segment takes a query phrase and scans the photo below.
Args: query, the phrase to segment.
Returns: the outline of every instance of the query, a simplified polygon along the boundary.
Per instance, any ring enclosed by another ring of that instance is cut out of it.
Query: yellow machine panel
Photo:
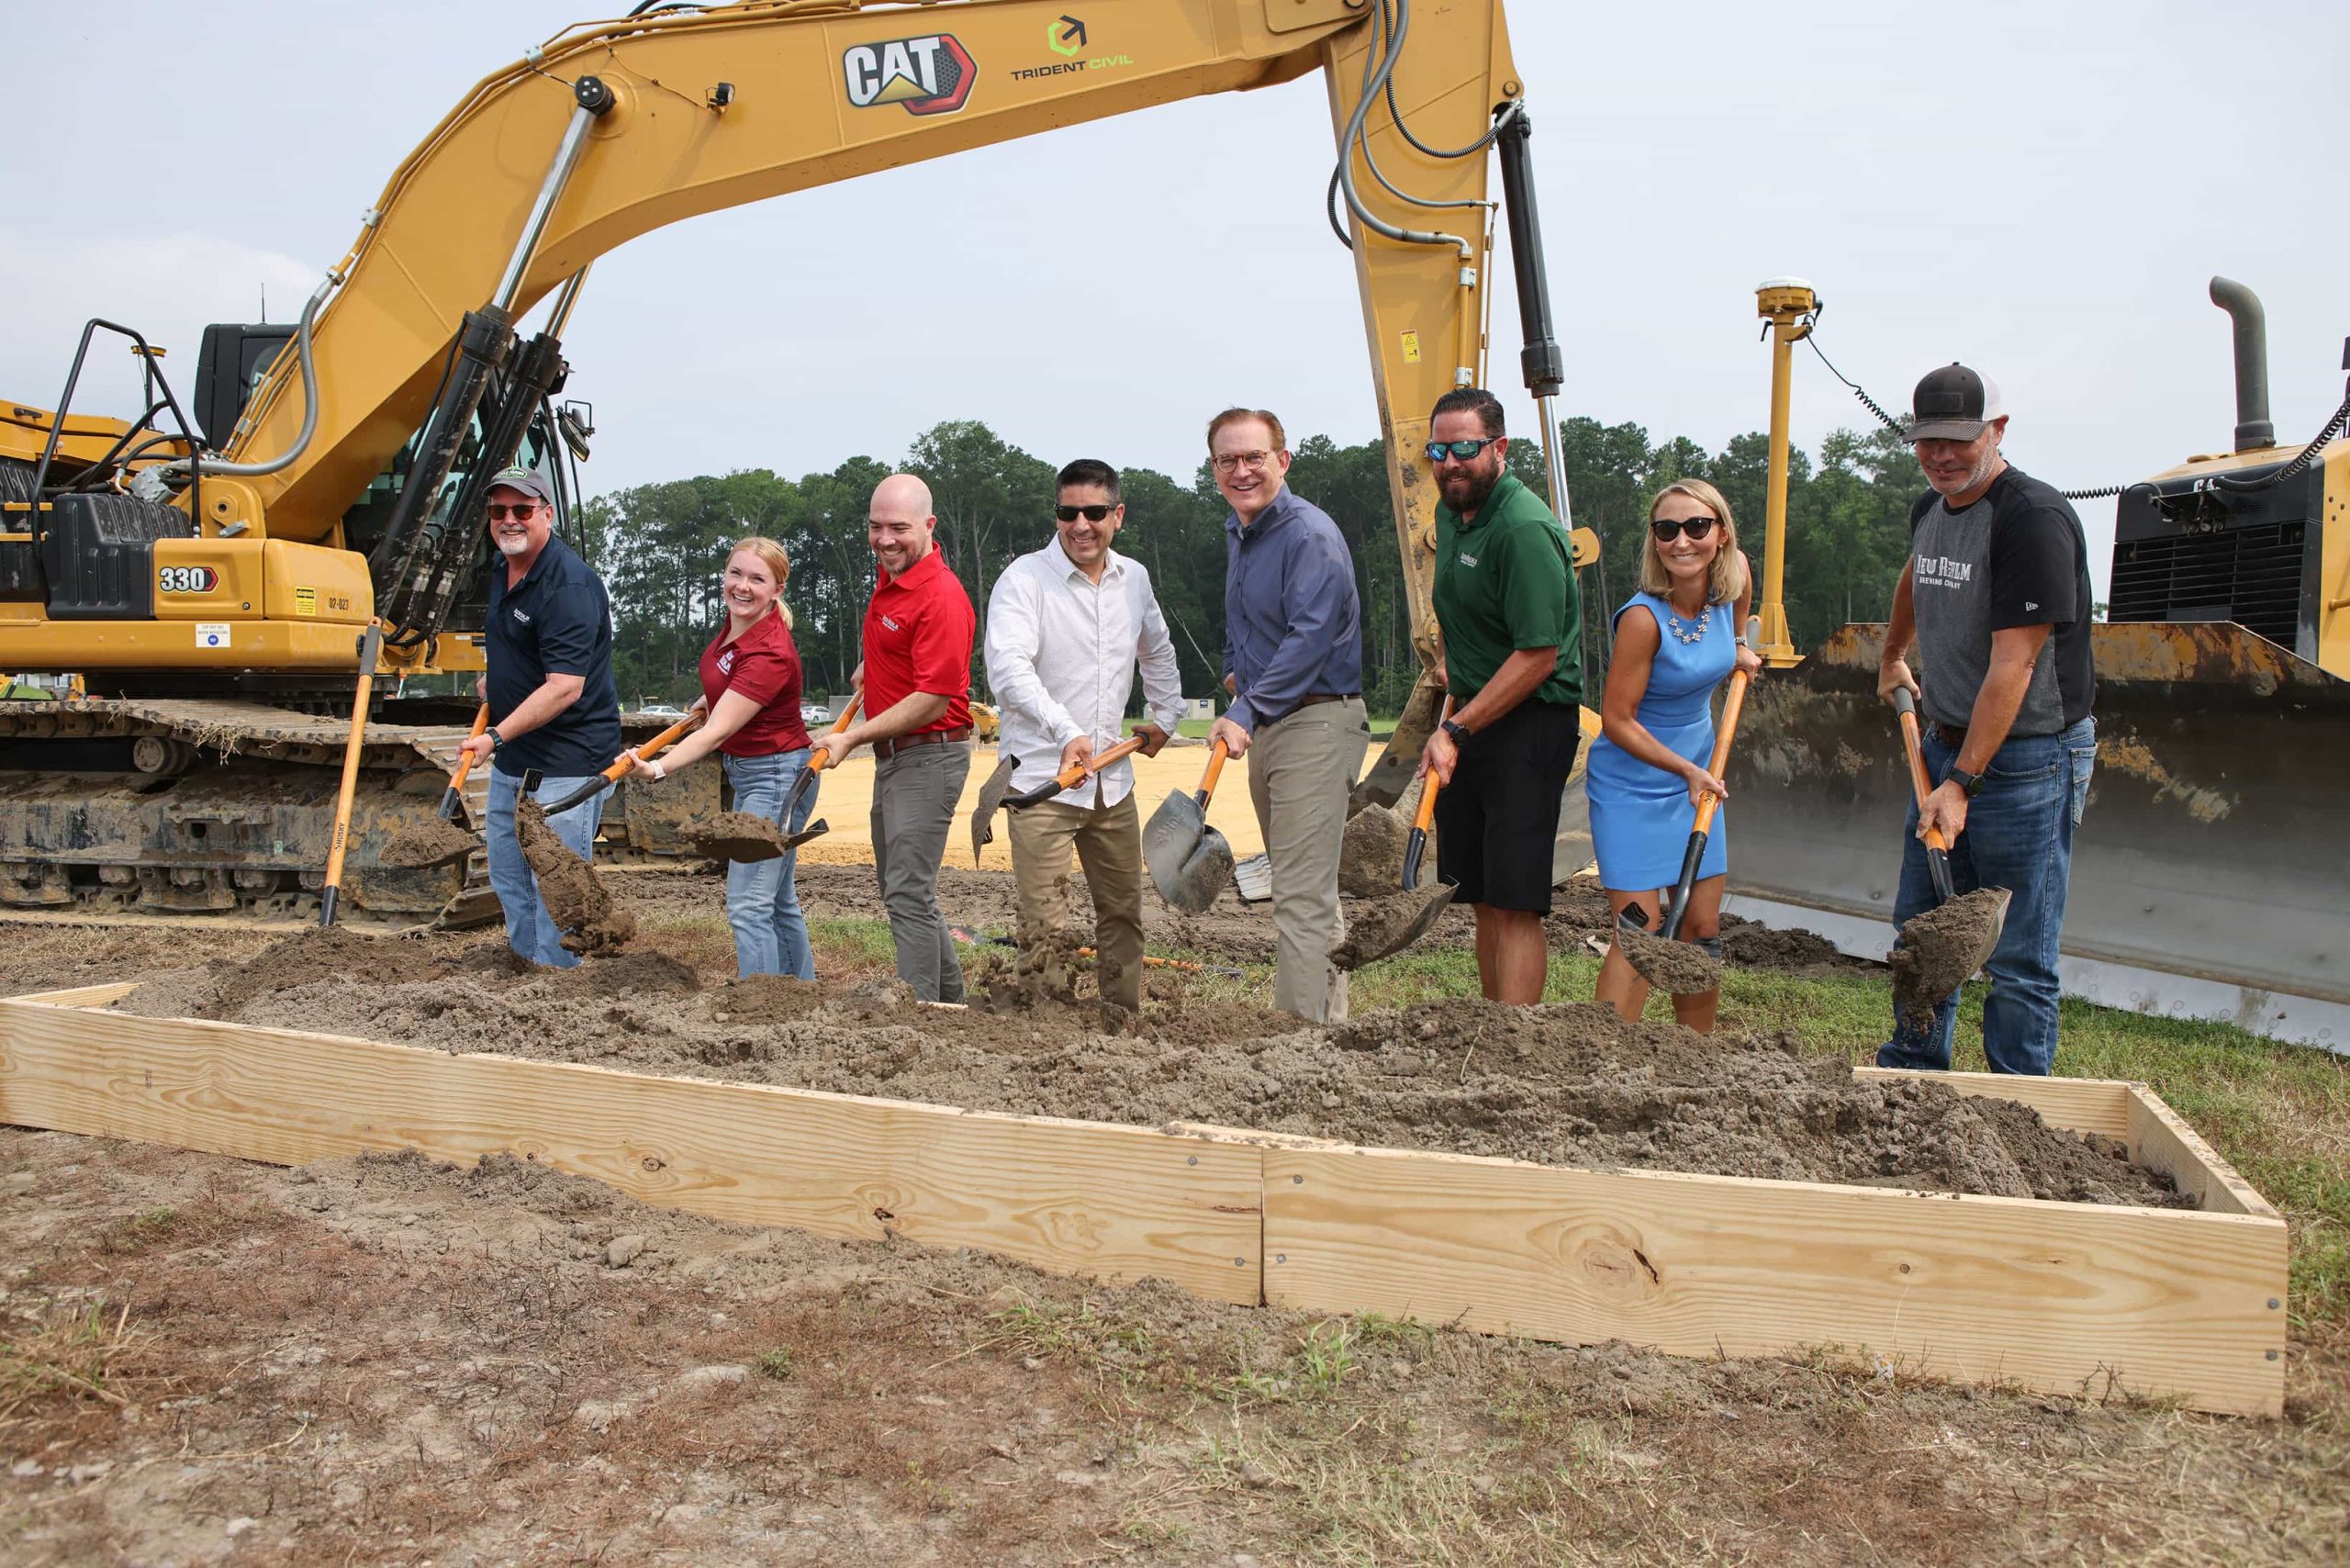
[[[263,542],[266,588],[264,612],[269,620],[309,621],[364,625],[374,612],[374,598],[365,557],[353,552],[274,539]]]
[[[251,617],[263,599],[263,540],[200,538],[156,540],[153,554],[153,612],[156,620],[172,622],[242,620]]]

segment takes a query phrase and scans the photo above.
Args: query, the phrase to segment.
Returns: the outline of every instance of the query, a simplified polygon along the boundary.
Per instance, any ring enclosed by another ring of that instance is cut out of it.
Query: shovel
[[[544,815],[551,817],[574,808],[611,788],[629,772],[635,758],[648,760],[676,743],[702,721],[699,714],[689,714],[656,735],[636,750],[634,759],[626,751],[594,778],[560,800],[543,806]]]
[[[1632,940],[1618,939],[1628,963],[1641,978],[1675,994],[1702,994],[1719,987],[1721,968],[1718,957],[1699,947],[1686,954],[1661,952],[1659,943],[1678,943],[1719,799],[1709,792],[1698,802],[1682,868],[1660,933],[1652,935],[1628,918],[1619,917],[1619,932],[1628,932]],[[1742,711],[1750,676],[1741,668],[1731,675],[1708,772],[1722,778]],[[1751,648],[1759,644],[1760,618],[1751,618],[1740,645]]]
[[[1899,944],[1892,955],[1896,1006],[1906,1014],[1930,1011],[1983,967],[1997,946],[2012,895],[2009,889],[1984,889],[1958,896],[1948,863],[1948,844],[1938,829],[1929,828],[1925,835],[1927,862],[1938,906],[1915,917],[1901,928]],[[1921,813],[1931,791],[1923,758],[1914,698],[1905,687],[1893,694],[1916,801]]]
[[[993,837],[992,820],[996,809],[1021,810],[1047,801],[1139,749],[1146,737],[1137,735],[1114,745],[1085,762],[1071,766],[1035,789],[1016,794],[1005,793],[1019,762],[1015,756],[1002,759],[980,791],[969,821],[975,866],[979,865],[981,850]]]
[[[801,774],[783,801],[778,814],[778,823],[788,822],[806,792],[814,787],[818,774],[832,764],[834,759],[829,743],[850,726],[862,703],[862,689],[855,692],[825,737],[815,745]],[[829,831],[828,821],[819,818],[799,832],[788,834],[782,838],[779,854],[798,846]]]
[[[1231,876],[1235,863],[1231,846],[1221,833],[1207,826],[1204,816],[1228,751],[1224,741],[1214,744],[1198,790],[1170,794],[1147,822],[1143,832],[1143,847],[1147,868],[1167,904],[1183,913],[1197,914],[1211,907]]]
[[[1424,776],[1421,797],[1406,838],[1401,870],[1401,886],[1405,892],[1416,890],[1436,801],[1442,782],[1431,770]],[[1443,703],[1438,721],[1438,727],[1452,716],[1452,701],[1449,695]]]
[[[439,809],[439,815],[445,820],[454,820],[462,802],[462,791],[475,759],[474,754],[469,750],[463,753],[447,786]],[[479,706],[467,738],[477,738],[487,731],[490,709],[486,701]]]

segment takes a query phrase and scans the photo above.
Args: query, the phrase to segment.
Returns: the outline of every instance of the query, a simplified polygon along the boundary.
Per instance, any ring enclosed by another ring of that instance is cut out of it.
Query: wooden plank
[[[17,996],[6,1000],[63,1007],[92,1009],[106,1007],[138,990],[140,981],[103,984]]]
[[[1261,1289],[1260,1153],[1256,1148],[1139,1128],[986,1114],[909,1103],[625,1073],[587,1066],[439,1052],[289,1030],[135,1016],[0,1002],[0,1122],[164,1143],[284,1165],[401,1148],[463,1163],[502,1149],[606,1182],[651,1203],[727,1219],[867,1239],[894,1235],[930,1246],[979,1248],[1057,1271],[1117,1282],[1156,1275],[1214,1299],[1256,1304]]]
[[[2080,1080],[1975,1072],[1949,1071],[1930,1073],[1930,1080],[1964,1095],[2007,1099],[2032,1107],[2051,1125],[2083,1133],[2096,1133],[2126,1140],[2131,1133],[2129,1084],[2115,1081]],[[1878,1081],[1917,1078],[1918,1074],[1908,1070],[1855,1067],[1855,1079]]]
[[[1659,1172],[1573,1170],[1472,1157],[1393,1151],[1265,1148],[1266,1297],[1270,1304],[1315,1311],[1370,1311],[1579,1344],[1615,1339],[1688,1356],[1780,1354],[1829,1346],[1908,1372],[2070,1394],[2121,1389],[2181,1398],[2199,1409],[2273,1416],[2282,1413],[2284,1335],[2285,1226],[2276,1218],[1965,1196]]]
[[[2277,1212],[2153,1091],[2143,1085],[2130,1085],[2130,1127],[2127,1137],[2133,1160],[2169,1175],[2180,1191],[2193,1194],[2205,1211],[2278,1218]]]

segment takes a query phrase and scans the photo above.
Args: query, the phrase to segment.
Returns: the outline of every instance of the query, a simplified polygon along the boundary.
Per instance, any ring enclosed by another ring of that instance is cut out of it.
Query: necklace
[[[1708,628],[1712,606],[1708,604],[1699,613],[1693,627],[1685,627],[1677,613],[1668,613],[1666,621],[1669,631],[1681,644],[1689,644],[1701,641],[1706,635]]]

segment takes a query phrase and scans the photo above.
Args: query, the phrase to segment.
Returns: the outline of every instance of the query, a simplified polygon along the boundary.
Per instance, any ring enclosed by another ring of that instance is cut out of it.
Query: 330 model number
[[[168,566],[158,568],[158,590],[169,593],[208,593],[218,587],[218,576],[215,567],[200,566]]]

